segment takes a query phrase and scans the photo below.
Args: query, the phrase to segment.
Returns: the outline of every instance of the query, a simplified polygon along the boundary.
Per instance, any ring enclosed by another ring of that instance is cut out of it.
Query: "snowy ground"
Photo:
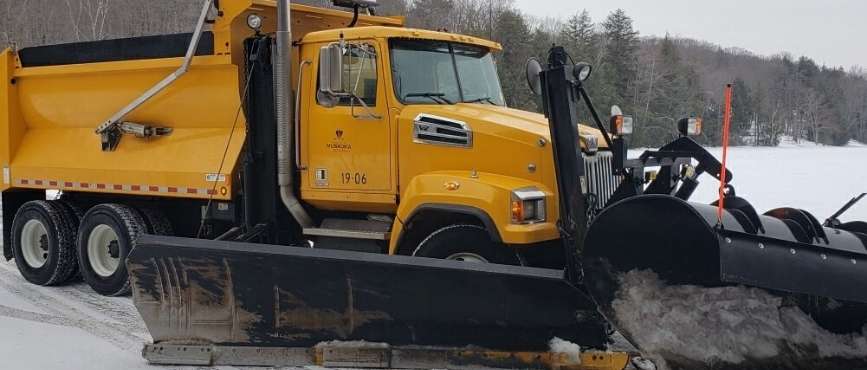
[[[20,276],[14,262],[0,262],[0,355],[5,369],[146,369],[150,367],[140,357],[141,344],[150,339],[129,298],[107,298],[96,295],[84,284],[53,288],[36,287],[29,284]]]
[[[152,341],[129,297],[111,298],[98,295],[82,282],[60,287],[40,287],[29,284],[20,276],[13,261],[1,261],[0,266],[0,369],[19,370],[71,370],[75,369],[104,370],[193,370],[197,368],[178,368],[149,366],[141,356],[142,344]],[[234,370],[240,368],[222,367],[218,370]],[[310,367],[305,370],[313,370],[317,367]]]
[[[140,358],[141,345],[150,339],[129,298],[106,298],[97,295],[82,283],[56,288],[33,287],[21,278],[13,262],[2,261],[0,265],[0,357],[3,369],[59,370],[64,369],[153,369]],[[788,144],[780,148],[733,148],[730,153],[730,166],[734,173],[738,194],[747,198],[761,211],[782,206],[795,206],[810,210],[823,220],[858,192],[867,192],[867,146],[861,145],[839,148]],[[695,199],[708,203],[715,199],[715,185],[705,177],[705,182]],[[845,218],[867,220],[867,201],[852,210]],[[714,148],[715,155],[721,151]]]

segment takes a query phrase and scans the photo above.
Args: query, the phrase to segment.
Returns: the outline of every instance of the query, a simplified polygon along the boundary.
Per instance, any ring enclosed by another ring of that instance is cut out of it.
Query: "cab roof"
[[[496,51],[501,51],[502,47],[499,43],[476,37],[450,33],[419,29],[396,27],[372,26],[360,27],[336,29],[327,30],[309,33],[302,39],[302,43],[315,43],[332,42],[340,39],[341,35],[347,40],[355,40],[375,38],[401,38],[410,39],[431,40],[461,43],[480,46]]]

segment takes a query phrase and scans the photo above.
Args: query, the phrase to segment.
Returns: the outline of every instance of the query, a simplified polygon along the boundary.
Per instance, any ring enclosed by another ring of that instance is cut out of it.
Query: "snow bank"
[[[550,352],[556,354],[562,354],[567,355],[569,359],[573,364],[577,365],[581,365],[581,347],[574,343],[555,337],[549,342]]]
[[[831,357],[857,359],[867,357],[867,331],[861,335],[836,335],[821,328],[807,315],[798,308],[784,307],[780,298],[760,289],[741,287],[704,288],[693,286],[667,286],[651,271],[633,271],[621,277],[622,287],[612,305],[621,327],[649,357],[658,359],[676,357],[707,364],[727,363],[736,365],[747,361],[772,359],[778,356]]]

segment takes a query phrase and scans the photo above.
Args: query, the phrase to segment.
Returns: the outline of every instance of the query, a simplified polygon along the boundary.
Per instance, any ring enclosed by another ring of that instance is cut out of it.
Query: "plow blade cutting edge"
[[[607,336],[607,328],[589,297],[562,279],[562,271],[325,250],[161,237],[144,236],[128,258],[134,302],[156,343],[204,343],[229,346],[282,347],[308,348],[321,342],[334,340],[380,342],[394,346],[415,345],[457,347],[474,346],[494,350],[547,350],[548,342],[557,337],[591,347],[602,347]]]

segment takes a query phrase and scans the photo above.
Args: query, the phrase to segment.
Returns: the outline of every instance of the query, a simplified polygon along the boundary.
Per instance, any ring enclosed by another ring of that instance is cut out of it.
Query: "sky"
[[[760,55],[774,55],[786,51],[797,57],[807,56],[826,66],[841,66],[847,69],[852,66],[867,67],[867,44],[864,40],[867,35],[867,0],[628,0],[515,0],[516,6],[526,14],[541,17],[551,17],[564,19],[585,7],[596,22],[601,21],[614,9],[623,8],[635,22],[635,27],[644,36],[652,35],[663,36],[668,32],[673,36],[692,38],[707,41],[727,47],[739,47]]]

